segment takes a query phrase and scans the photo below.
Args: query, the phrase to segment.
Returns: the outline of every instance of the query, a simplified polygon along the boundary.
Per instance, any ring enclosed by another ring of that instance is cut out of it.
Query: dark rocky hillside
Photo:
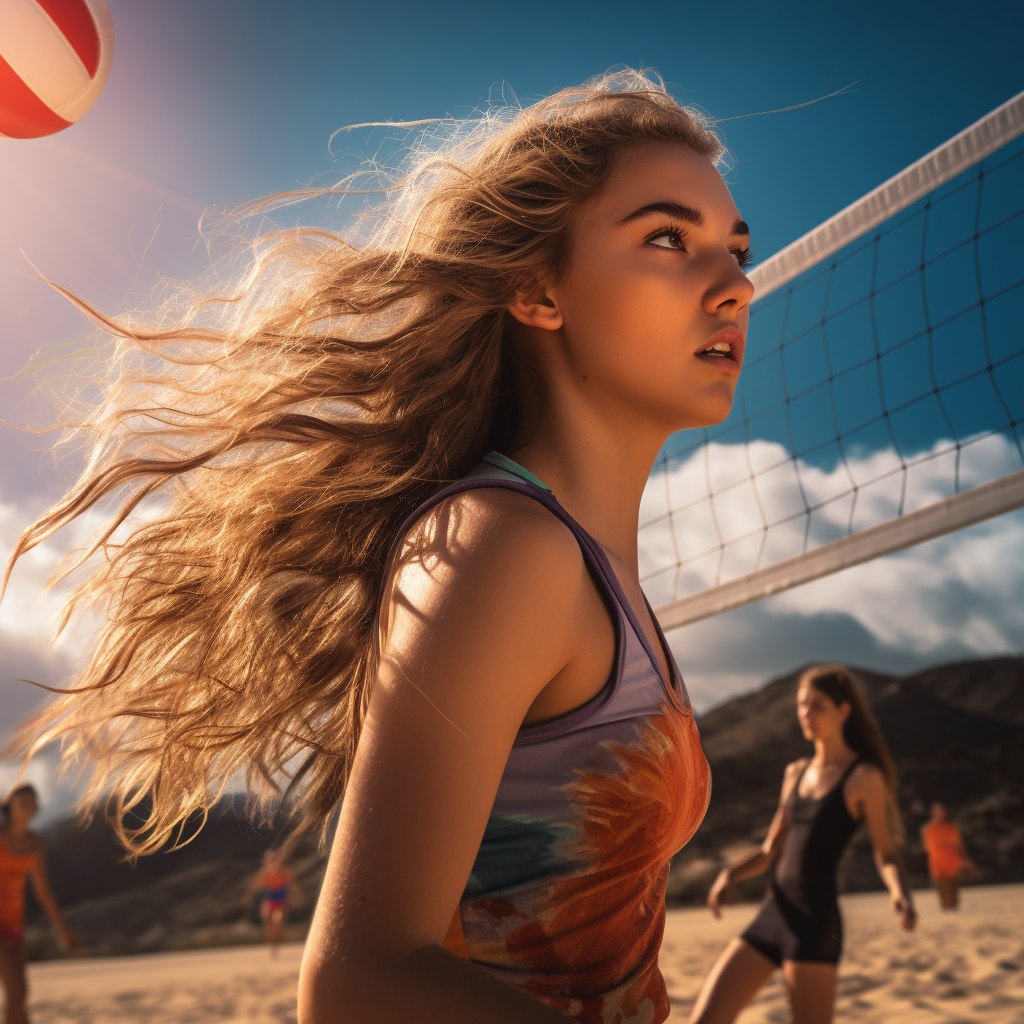
[[[1024,881],[1024,658],[999,658],[941,666],[901,678],[862,671],[868,698],[894,755],[901,780],[900,799],[908,837],[906,861],[913,884],[926,883],[918,832],[931,799],[941,799],[949,805],[988,881]],[[239,801],[225,800],[190,844],[178,850],[125,863],[108,825],[100,817],[85,828],[71,818],[46,831],[50,877],[70,924],[82,935],[88,953],[119,953],[260,941],[256,908],[243,906],[241,896],[267,847],[280,839],[272,829],[255,827],[246,819]],[[795,721],[795,673],[711,710],[700,719],[701,736],[713,773],[713,791],[707,818],[689,845],[676,857],[669,886],[672,902],[701,902],[724,859],[762,840],[774,809],[785,763],[810,752]],[[312,842],[300,847],[290,861],[306,897],[290,914],[292,937],[304,935],[322,875],[325,857]],[[880,887],[862,836],[851,849],[841,870],[847,891]],[[36,907],[31,909],[29,939],[34,957],[62,955],[51,930]],[[745,885],[740,895],[755,899],[764,882],[755,880]]]
[[[256,903],[243,904],[242,895],[260,865],[263,851],[281,841],[274,828],[256,826],[246,817],[241,799],[223,799],[191,842],[177,850],[140,858],[133,864],[127,863],[108,823],[99,816],[84,828],[76,818],[63,819],[45,832],[49,878],[70,926],[80,934],[87,954],[115,954],[216,945],[231,945],[262,941]],[[289,909],[289,933],[292,938],[304,936],[322,877],[324,856],[312,841],[300,844],[288,861],[299,882],[303,899]],[[33,959],[65,955],[30,891],[27,934]]]
[[[901,678],[860,670],[868,700],[893,755],[900,780],[900,806],[907,833],[905,860],[912,885],[926,885],[928,880],[918,832],[933,798],[945,802],[962,830],[968,848],[990,882],[1024,880],[1024,658],[1010,657],[942,665]],[[700,902],[724,860],[762,841],[776,805],[785,764],[812,751],[797,725],[794,703],[797,671],[710,711],[699,719],[702,741],[713,772],[713,791],[706,819],[691,842],[675,859],[669,897],[680,902]],[[858,835],[841,866],[841,881],[846,892],[881,888],[865,835]],[[753,898],[763,892],[764,878],[744,883],[740,897]]]

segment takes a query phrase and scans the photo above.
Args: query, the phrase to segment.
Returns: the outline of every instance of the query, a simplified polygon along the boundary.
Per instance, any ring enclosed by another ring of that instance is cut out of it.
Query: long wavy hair
[[[298,828],[323,825],[344,792],[378,658],[376,626],[389,550],[401,521],[427,496],[466,473],[490,447],[505,451],[517,434],[520,378],[509,341],[507,308],[542,275],[561,276],[571,263],[573,214],[599,192],[621,147],[650,141],[684,145],[716,163],[724,148],[705,116],[679,105],[655,76],[627,68],[526,106],[489,110],[469,122],[436,121],[398,169],[380,205],[362,215],[345,236],[314,228],[277,231],[253,241],[251,263],[236,284],[164,309],[156,320],[106,315],[69,295],[118,345],[102,398],[80,427],[93,454],[70,492],[22,534],[8,566],[98,503],[111,514],[95,545],[74,564],[87,575],[71,594],[60,628],[77,612],[94,605],[102,617],[89,663],[76,682],[22,733],[28,754],[60,737],[66,758],[87,766],[87,806],[107,795],[109,816],[130,853],[152,852],[176,836],[187,819],[212,807],[229,779],[244,776],[249,793],[266,809],[285,793]]]
[[[843,725],[843,738],[846,744],[865,760],[879,768],[885,780],[889,821],[897,842],[902,841],[904,834],[897,801],[898,778],[894,764],[878,725],[867,704],[861,683],[855,673],[841,664],[815,666],[804,671],[799,678],[798,687],[809,685],[823,693],[837,705],[847,703],[851,710]]]

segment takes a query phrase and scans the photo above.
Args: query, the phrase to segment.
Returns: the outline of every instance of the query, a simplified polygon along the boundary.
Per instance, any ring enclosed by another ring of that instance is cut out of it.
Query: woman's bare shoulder
[[[853,769],[847,779],[846,788],[847,792],[866,791],[883,791],[886,787],[886,778],[880,767],[872,762],[862,759]]]
[[[500,488],[476,488],[447,498],[422,516],[407,532],[395,569],[402,573],[410,564],[429,572],[430,565],[453,569],[463,585],[482,577],[493,583],[493,574],[497,569],[514,570],[515,577],[528,577],[537,586],[552,586],[561,593],[578,585],[585,576],[585,565],[579,544],[567,526],[536,500],[518,492]]]
[[[29,830],[16,842],[9,836],[7,828],[0,828],[0,835],[8,849],[21,855],[35,854],[43,851],[45,847],[44,839],[33,831]]]
[[[408,662],[422,658],[428,648],[432,651],[498,651],[527,648],[531,653],[538,678],[527,670],[521,680],[526,689],[540,688],[570,661],[577,651],[580,614],[589,580],[581,549],[571,531],[539,502],[513,491],[490,488],[463,492],[438,504],[409,529],[394,565],[382,609],[382,638],[392,651],[406,650]]]
[[[784,773],[780,796],[780,802],[785,802],[796,783],[801,771],[808,765],[811,759],[810,757],[804,757],[787,764]]]

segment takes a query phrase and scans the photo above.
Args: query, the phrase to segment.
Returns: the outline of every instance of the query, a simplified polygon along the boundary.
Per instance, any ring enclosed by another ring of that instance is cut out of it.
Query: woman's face
[[[844,702],[837,705],[827,694],[811,685],[803,685],[798,688],[797,699],[797,710],[798,720],[805,739],[813,741],[830,739],[841,736],[844,723],[850,712],[850,705]]]
[[[652,420],[663,433],[716,423],[728,416],[741,367],[753,287],[742,270],[743,252],[749,248],[749,235],[722,177],[708,160],[680,144],[646,143],[626,148],[618,157],[604,189],[576,217],[570,268],[548,291],[561,316],[562,352],[571,376],[613,411],[617,404]]]
[[[25,826],[37,812],[37,804],[35,796],[30,791],[21,791],[12,796],[8,804],[8,813],[9,819],[14,825]]]

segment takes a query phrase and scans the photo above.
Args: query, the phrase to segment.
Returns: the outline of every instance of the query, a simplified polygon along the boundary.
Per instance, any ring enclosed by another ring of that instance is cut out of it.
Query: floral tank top
[[[538,479],[507,457],[491,452],[472,474],[438,493],[410,517],[409,524],[446,497],[474,488],[499,487],[530,495],[557,516],[575,534],[589,570],[613,618],[617,643],[613,670],[603,689],[586,704],[555,720],[521,727],[510,753],[470,877],[443,946],[583,1024],[661,1024],[671,1010],[657,960],[665,922],[665,897],[670,858],[691,838],[705,814],[710,794],[710,776],[683,681],[655,620],[673,678],[664,680],[655,655],[600,545],[575,522]]]

